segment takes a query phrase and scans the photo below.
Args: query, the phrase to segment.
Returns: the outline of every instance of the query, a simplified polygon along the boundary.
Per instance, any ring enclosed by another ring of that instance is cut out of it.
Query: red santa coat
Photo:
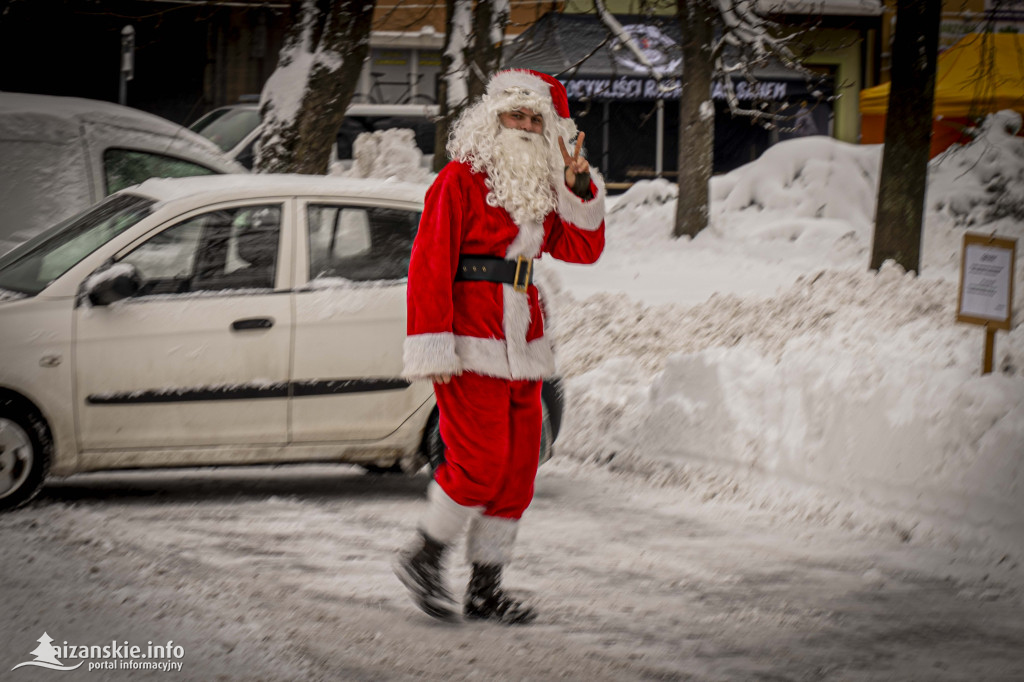
[[[556,189],[557,207],[539,223],[517,225],[505,209],[488,205],[485,173],[474,173],[466,162],[452,161],[445,166],[426,195],[424,209],[412,251],[408,282],[407,338],[404,349],[404,377],[417,380],[440,374],[455,375],[464,371],[508,379],[541,379],[555,372],[554,355],[550,340],[544,333],[544,314],[537,288],[532,283],[526,292],[516,292],[512,285],[485,281],[454,281],[460,254],[499,257],[514,261],[517,257],[538,258],[543,251],[562,261],[588,264],[596,261],[604,249],[604,187],[598,175],[593,173],[592,200],[584,201],[561,183]]]

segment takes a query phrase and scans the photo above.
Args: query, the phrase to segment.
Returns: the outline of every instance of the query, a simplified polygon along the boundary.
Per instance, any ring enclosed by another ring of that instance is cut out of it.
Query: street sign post
[[[982,374],[986,374],[992,371],[996,330],[1007,330],[1011,329],[1016,240],[988,235],[965,233],[964,237],[957,321],[985,326],[986,335]]]

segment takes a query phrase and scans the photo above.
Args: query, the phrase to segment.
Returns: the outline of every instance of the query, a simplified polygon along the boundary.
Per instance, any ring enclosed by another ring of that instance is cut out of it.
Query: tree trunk
[[[472,102],[483,95],[488,81],[500,64],[503,36],[509,17],[509,7],[508,0],[479,0],[474,8],[473,25],[473,37],[469,47],[468,60],[468,100]]]
[[[693,237],[707,226],[709,213],[709,182],[712,171],[714,136],[714,109],[711,94],[713,64],[710,52],[714,33],[714,13],[705,0],[677,0],[678,13],[683,36],[682,43],[683,71],[681,82],[678,157],[678,186],[679,194],[673,234],[677,238],[686,235]]]
[[[465,106],[483,94],[488,80],[499,67],[504,31],[509,19],[509,0],[469,0],[446,0],[446,29],[445,44],[442,56],[442,73],[439,90],[441,111],[435,134],[435,151],[433,167],[436,173],[448,161],[446,147],[450,129]]]
[[[894,260],[907,271],[919,272],[922,228],[931,132],[941,3],[936,0],[898,0],[895,35],[892,56],[892,79],[888,108],[878,202],[870,268],[877,271],[886,260]]]
[[[369,49],[369,33],[376,0],[304,0],[292,3],[292,23],[279,59],[279,65],[265,86],[261,100],[262,130],[254,169],[258,172],[283,172],[313,174],[326,174],[333,145],[352,96],[356,89],[362,66]]]

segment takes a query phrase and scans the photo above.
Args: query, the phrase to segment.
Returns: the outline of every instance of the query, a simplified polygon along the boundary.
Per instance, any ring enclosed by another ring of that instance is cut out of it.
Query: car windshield
[[[0,289],[36,296],[51,283],[100,247],[150,214],[155,201],[147,198],[127,194],[112,196],[88,210],[61,223],[0,257]]]
[[[216,109],[202,116],[198,119],[188,126],[191,131],[198,132],[211,123],[215,119],[227,113],[230,109],[224,108]]]
[[[234,147],[260,124],[260,115],[258,110],[254,108],[232,109],[209,121],[203,126],[194,128],[195,131],[211,140],[224,151],[229,151]]]

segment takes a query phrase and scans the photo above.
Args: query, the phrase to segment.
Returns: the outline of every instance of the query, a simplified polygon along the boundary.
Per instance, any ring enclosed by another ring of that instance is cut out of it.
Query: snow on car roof
[[[80,122],[103,123],[131,129],[141,130],[183,140],[194,146],[199,146],[212,153],[218,158],[223,158],[218,149],[207,139],[157,115],[128,107],[104,101],[81,98],[5,92],[0,92],[0,139],[30,139],[46,142],[50,141],[59,143],[78,136]]]
[[[193,196],[217,194],[226,199],[250,196],[289,195],[340,195],[388,200],[422,202],[428,185],[391,180],[346,178],[342,177],[293,174],[230,174],[169,179],[165,178],[152,178],[123,192],[145,196],[160,201],[171,201]]]
[[[62,144],[80,137],[82,124],[91,124],[141,132],[167,144],[167,151],[180,154],[186,150],[192,154],[202,155],[202,163],[223,172],[242,172],[243,167],[225,156],[217,145],[205,137],[173,122],[156,115],[111,102],[79,97],[64,97],[13,92],[0,92],[0,139],[22,141],[29,140]]]

